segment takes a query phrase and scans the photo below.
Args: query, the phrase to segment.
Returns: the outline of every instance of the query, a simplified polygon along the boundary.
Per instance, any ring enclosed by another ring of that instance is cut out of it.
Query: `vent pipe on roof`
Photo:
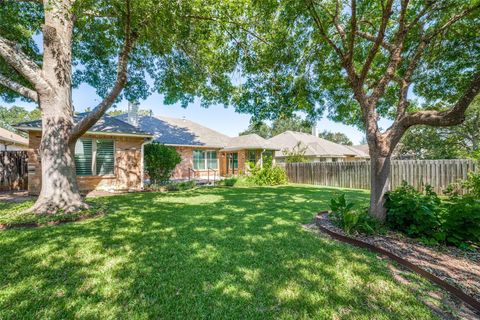
[[[128,104],[127,115],[127,122],[132,125],[136,127],[138,126],[138,117],[139,103],[137,102],[130,102],[129,100]]]
[[[312,132],[311,134],[316,137],[318,137],[318,135],[317,124],[315,123],[313,124],[312,125]]]

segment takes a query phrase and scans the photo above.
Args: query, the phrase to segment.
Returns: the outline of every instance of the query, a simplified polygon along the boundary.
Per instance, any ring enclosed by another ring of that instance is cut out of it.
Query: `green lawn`
[[[339,190],[307,186],[290,186],[286,187],[200,189],[176,193],[139,193],[93,200],[108,204],[110,214],[99,218],[56,226],[0,232],[0,319],[63,319],[68,318],[137,319],[332,319],[429,319],[435,317],[424,305],[414,291],[395,281],[386,267],[387,263],[374,255],[333,241],[303,229],[302,224],[310,222],[316,211],[328,209],[328,200]],[[367,192],[350,190],[346,192],[349,199],[367,202]],[[0,217],[16,206],[0,204]],[[415,286],[428,288],[428,284],[418,280]]]

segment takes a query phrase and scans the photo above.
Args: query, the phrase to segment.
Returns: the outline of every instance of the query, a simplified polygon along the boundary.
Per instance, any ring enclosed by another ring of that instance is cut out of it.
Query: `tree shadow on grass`
[[[317,211],[326,210],[334,189],[286,186],[273,188],[215,188],[168,194],[147,193],[126,195],[99,200],[108,202],[111,214],[98,220],[35,230],[10,231],[0,234],[0,257],[3,262],[0,274],[0,318],[27,317],[67,318],[80,317],[111,318],[204,318],[215,319],[324,318],[430,318],[431,314],[408,290],[394,282],[383,263],[375,255],[313,235],[301,229],[301,223],[309,222]],[[346,197],[366,202],[367,193],[359,191],[349,191]]]

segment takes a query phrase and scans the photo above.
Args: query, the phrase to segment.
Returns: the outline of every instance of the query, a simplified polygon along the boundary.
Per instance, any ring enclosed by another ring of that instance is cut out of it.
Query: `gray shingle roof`
[[[247,134],[249,135],[244,135],[236,137],[230,138],[228,145],[224,149],[225,151],[229,151],[247,149],[254,149],[277,150],[282,149],[271,142],[256,134]]]
[[[302,147],[306,148],[305,154],[306,156],[325,157],[339,157],[354,156],[368,159],[369,155],[353,148],[339,144],[305,133],[290,131],[285,131],[285,132],[269,139],[269,141],[281,147],[282,150],[275,153],[275,157],[284,157],[283,150],[286,149],[292,150],[299,142]]]
[[[138,119],[138,125],[141,130],[148,132],[154,135],[154,138],[157,142],[168,145],[191,146],[198,146],[214,148],[222,148],[228,145],[231,138],[223,134],[194,122],[186,119],[182,119],[159,116],[140,116]],[[117,118],[127,122],[128,115],[124,114],[117,117]]]
[[[115,117],[104,115],[101,119],[88,130],[88,133],[98,133],[123,134],[144,136],[148,137],[152,135],[142,130],[135,127],[130,124]],[[20,123],[15,126],[17,129],[25,131],[36,130],[41,130],[42,125],[41,120],[37,120],[28,122]],[[82,113],[74,116],[74,123],[76,123],[86,115],[89,113]]]

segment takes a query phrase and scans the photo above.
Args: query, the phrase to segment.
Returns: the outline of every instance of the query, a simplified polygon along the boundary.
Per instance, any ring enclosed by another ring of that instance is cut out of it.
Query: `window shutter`
[[[109,175],[114,174],[114,165],[115,161],[114,156],[114,140],[109,140],[104,139],[96,141],[96,153],[97,151],[96,158],[96,175]]]
[[[75,156],[76,174],[79,176],[87,176],[92,175],[92,146],[93,142],[92,139],[79,139],[75,146]]]

